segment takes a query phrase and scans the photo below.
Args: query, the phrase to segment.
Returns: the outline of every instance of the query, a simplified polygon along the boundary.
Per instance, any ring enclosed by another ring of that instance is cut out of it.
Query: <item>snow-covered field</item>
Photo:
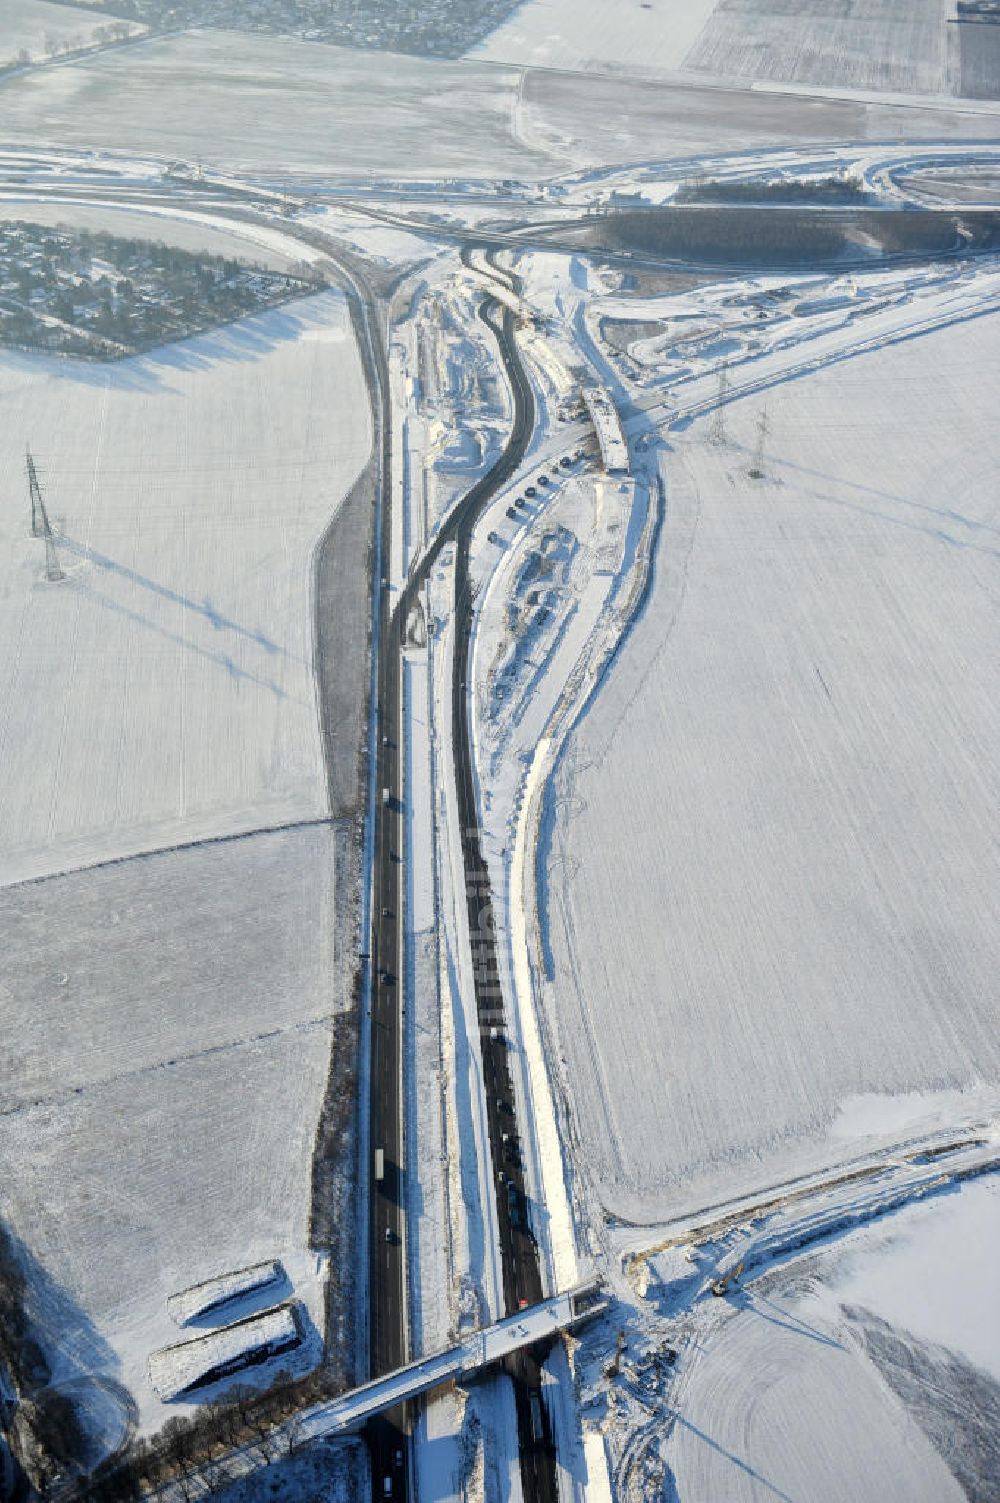
[[[0,363],[5,589],[0,600],[0,636],[9,644],[0,679],[2,919],[5,940],[0,1158],[18,1168],[0,1191],[0,1216],[20,1242],[32,1292],[30,1312],[57,1382],[128,1389],[144,1428],[168,1418],[148,1383],[149,1354],[178,1341],[168,1299],[247,1265],[279,1259],[305,1312],[298,1365],[317,1361],[325,1266],[310,1245],[312,1153],[335,1031],[333,852],[313,674],[312,551],[369,453],[371,423],[363,374],[342,294],[326,292],[149,354],[106,366],[5,352]],[[46,580],[42,541],[31,537],[22,454],[27,442],[37,459],[64,580]],[[212,838],[292,823],[300,828],[234,839]]]
[[[516,126],[519,137],[534,149],[573,164],[590,166],[683,158],[709,152],[739,151],[753,146],[838,141],[962,140],[995,139],[998,132],[996,106],[945,99],[928,103],[917,96],[879,95],[876,91],[837,98],[837,90],[811,92],[807,85],[782,87],[704,85],[693,72],[684,83],[592,73],[551,72],[526,69],[517,99]]]
[[[832,7],[826,3],[783,4],[770,0],[720,0],[685,58],[682,66],[720,76],[862,89],[928,93],[948,92],[948,35],[958,29],[948,25],[942,0],[881,0],[875,5]]]
[[[577,0],[529,0],[470,54],[474,57],[541,67],[584,69],[608,72],[679,68],[716,5],[716,0],[661,0],[654,6],[622,5],[619,0],[591,0],[584,6]]]
[[[48,69],[17,76],[1,85],[4,139],[48,140],[116,149],[130,148],[244,171],[253,176],[374,172],[400,177],[540,174],[549,158],[522,145],[512,132],[512,108],[518,81],[517,71],[476,63],[453,64],[383,53],[368,53],[279,38],[210,31],[164,38],[76,63],[72,69]]]
[[[657,159],[703,150],[733,150],[759,143],[847,140],[964,139],[996,136],[996,108],[988,104],[866,93],[853,98],[804,97],[742,87],[704,86],[696,73],[683,86],[636,76],[562,72],[471,59],[455,62],[355,51],[289,39],[205,31],[162,37],[53,68],[29,70],[0,81],[4,138],[11,143],[59,142],[68,146],[138,152],[168,162],[177,158],[277,181],[371,174],[397,180],[539,179],[572,167]],[[620,30],[623,49],[643,50],[631,23]],[[589,32],[576,20],[564,34],[585,39]]]
[[[747,478],[759,402],[730,406],[730,446],[711,445],[704,421],[678,437],[667,462],[667,513],[651,603],[566,752],[550,797],[553,822],[543,907],[554,979],[548,1002],[559,1075],[600,1201],[619,1216],[647,1221],[842,1161],[901,1137],[900,1123],[850,1111],[854,1097],[952,1091],[922,1113],[945,1127],[1000,1101],[1000,1057],[993,1013],[998,959],[991,898],[999,874],[989,832],[996,801],[992,751],[1000,731],[992,593],[1000,542],[989,445],[992,370],[1000,347],[1000,320],[989,316],[789,383],[771,397],[767,479]]]
[[[841,1243],[757,1280],[722,1306],[702,1307],[700,1330],[669,1393],[669,1434],[661,1450],[674,1498],[724,1497],[734,1503],[793,1497],[797,1503],[826,1503],[832,1496],[891,1503],[986,1503],[994,1496],[1000,1449],[997,1438],[1000,1314],[992,1251],[1000,1234],[1000,1184],[994,1175],[857,1231]]]
[[[68,226],[75,230],[104,231],[117,236],[161,242],[195,254],[202,253],[232,257],[276,271],[289,271],[301,261],[289,240],[282,251],[278,235],[269,235],[255,226],[235,226],[228,231],[220,219],[208,224],[206,216],[193,213],[188,218],[162,207],[117,207],[111,204],[93,205],[70,201],[74,192],[87,191],[78,183],[66,190],[65,200],[60,200],[58,187],[54,196],[34,196],[27,190],[0,195],[0,221],[23,221],[40,225]]]
[[[948,94],[950,32],[941,0],[882,0],[874,6],[832,8],[828,3],[787,4],[769,0],[657,0],[656,5],[622,4],[615,0],[529,0],[472,52],[474,57],[534,67],[607,73],[704,72],[719,78],[792,82],[824,87]]]
[[[1,876],[6,882],[170,843],[323,816],[326,796],[312,676],[311,551],[369,452],[370,422],[363,375],[342,296],[331,291],[141,357],[105,366],[8,353],[0,359],[0,481],[5,499],[0,528],[7,584],[0,603],[0,636],[9,646],[0,671],[0,739],[5,775],[0,801]],[[23,454],[29,443],[38,464],[65,580],[46,581],[42,542],[31,537]]]
[[[118,15],[110,15],[106,19],[93,10],[79,10],[70,5],[48,3],[48,0],[3,0],[0,4],[0,66],[12,63],[24,50],[32,61],[39,61],[51,54],[56,55],[65,48],[83,47],[92,44],[96,30],[110,21],[117,25],[123,24],[131,31],[144,30],[135,23],[120,22]]]
[[[279,1259],[316,1327],[322,1329],[321,1267],[309,1248],[310,1162],[333,1034],[343,1002],[333,997],[333,835],[327,827],[267,834],[143,857],[0,891],[0,924],[5,935],[0,1160],[18,1168],[0,1186],[0,1217],[23,1244],[39,1338],[61,1381],[94,1373],[125,1384],[134,1394],[143,1424],[164,1420],[146,1380],[146,1360],[152,1350],[178,1342],[169,1298],[248,1264]]]

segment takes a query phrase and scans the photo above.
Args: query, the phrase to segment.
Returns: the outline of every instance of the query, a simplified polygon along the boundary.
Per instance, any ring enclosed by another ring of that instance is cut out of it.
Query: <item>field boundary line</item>
[[[324,826],[334,828],[340,821],[329,814],[312,818],[256,827],[241,831],[193,838],[90,861],[83,861],[77,865],[64,867],[35,876],[0,883],[0,891],[12,890],[62,879],[82,873],[180,852]]]

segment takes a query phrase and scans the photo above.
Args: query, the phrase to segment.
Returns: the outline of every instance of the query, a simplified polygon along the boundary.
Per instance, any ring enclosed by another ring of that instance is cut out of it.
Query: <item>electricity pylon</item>
[[[26,467],[27,471],[31,506],[31,534],[36,537],[45,536],[45,510],[33,457],[29,448],[26,452]]]
[[[757,439],[753,461],[748,473],[750,478],[757,480],[765,478],[765,447],[769,424],[767,410],[764,406],[758,417],[758,428]]]
[[[64,579],[65,575],[60,566],[58,556],[51,531],[47,530],[45,536],[46,562],[46,577],[49,582],[57,582]]]
[[[710,441],[717,444],[722,444],[726,443],[725,405],[728,388],[728,361],[723,360],[719,368],[718,375],[719,380],[717,401],[709,434]]]
[[[28,449],[26,461],[31,505],[32,521],[31,531],[33,536],[44,538],[46,558],[46,579],[51,582],[58,582],[66,577],[61,569],[33,458]]]

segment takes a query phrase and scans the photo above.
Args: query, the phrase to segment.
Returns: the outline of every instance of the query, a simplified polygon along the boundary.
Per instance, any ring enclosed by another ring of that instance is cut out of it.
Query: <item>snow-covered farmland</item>
[[[519,138],[535,149],[571,163],[595,166],[645,160],[655,161],[751,147],[819,141],[953,140],[994,139],[997,134],[997,116],[992,106],[964,106],[958,101],[877,95],[837,97],[835,89],[809,95],[806,86],[796,89],[704,85],[693,72],[684,83],[646,78],[527,69],[517,98],[516,127]]]
[[[833,7],[826,3],[784,4],[769,0],[720,0],[684,61],[684,67],[723,76],[874,90],[932,93],[947,92],[949,34],[957,29],[948,25],[942,0],[882,0],[876,5]]]
[[[701,71],[720,78],[757,79],[846,88],[934,93],[949,92],[949,36],[942,0],[883,0],[875,6],[847,7],[839,14],[828,3],[791,5],[773,0],[657,0],[656,5],[620,4],[618,0],[592,0],[584,7],[574,0],[529,0],[471,54],[476,57],[543,68],[618,73]]]
[[[303,1330],[323,1329],[322,1261],[310,1247],[311,1159],[332,1041],[345,1026],[343,998],[335,998],[332,953],[333,835],[328,826],[258,835],[133,859],[0,891],[0,924],[5,935],[0,1162],[17,1167],[0,1185],[0,1220],[19,1241],[30,1287],[29,1311],[56,1381],[121,1383],[135,1396],[143,1426],[166,1419],[148,1383],[146,1364],[151,1352],[179,1340],[170,1298],[247,1265],[279,1259],[288,1276],[277,1297],[292,1291],[309,1313]],[[235,1314],[251,1313],[249,1294]]]
[[[512,131],[512,110],[518,82],[516,70],[469,62],[457,65],[420,58],[357,51],[281,38],[208,31],[155,39],[135,48],[82,60],[70,69],[39,70],[12,78],[2,88],[5,139],[48,140],[121,150],[127,148],[265,175],[372,172],[401,177],[539,174],[551,164],[547,155],[522,145]]]
[[[66,48],[86,47],[93,44],[95,31],[108,23],[99,11],[77,9],[70,5],[48,3],[50,0],[4,0],[0,12],[0,66],[12,63],[24,51],[30,60],[37,62],[51,55],[57,55]],[[131,22],[123,22],[115,15],[106,19],[134,33],[146,29]]]
[[[732,1503],[781,1498],[817,1503],[842,1495],[866,1503],[946,1503],[993,1498],[999,1460],[996,1420],[1000,1316],[993,1253],[1000,1230],[1000,1184],[994,1176],[896,1214],[811,1257],[755,1281],[722,1307],[710,1301],[689,1323],[699,1336],[690,1343],[669,1396],[669,1433],[661,1452],[677,1497],[724,1497]]]
[[[153,39],[53,68],[26,70],[2,81],[4,140],[35,145],[41,140],[82,148],[137,152],[164,161],[179,158],[278,182],[371,174],[397,180],[543,179],[566,168],[655,159],[708,150],[733,150],[754,144],[834,140],[965,139],[996,136],[997,114],[989,104],[905,96],[807,97],[746,87],[704,86],[703,75],[690,72],[686,84],[637,75],[559,71],[468,59],[452,62],[352,50],[282,38],[204,31]],[[580,23],[575,16],[567,34],[577,36]]]
[[[590,68],[603,72],[628,70],[643,73],[657,68],[676,69],[682,65],[685,55],[716,6],[716,0],[661,0],[656,6],[622,5],[619,0],[591,0],[584,6],[577,0],[526,0],[508,20],[475,49],[472,56],[503,62],[555,68]]]
[[[991,315],[789,382],[772,398],[765,480],[748,478],[759,403],[747,400],[729,407],[729,445],[710,444],[704,420],[677,436],[666,462],[667,510],[651,601],[568,747],[550,793],[543,911],[552,981],[546,1001],[558,1081],[588,1155],[581,1168],[607,1209],[627,1219],[651,1220],[837,1163],[907,1135],[896,1120],[850,1109],[857,1096],[952,1092],[927,1104],[931,1125],[948,1126],[1000,1102],[1000,1045],[995,1025],[995,749],[1000,731],[994,598],[1000,539],[991,439],[993,371],[1000,348],[1000,320]]]
[[[0,638],[9,645],[0,668],[0,748],[5,774],[0,799],[1,876],[9,881],[183,840],[318,817],[327,809],[312,667],[311,552],[370,450],[370,420],[364,380],[343,297],[331,291],[147,355],[105,366],[6,353],[0,361],[0,537],[6,581],[0,604]],[[23,454],[28,443],[37,461],[65,580],[47,582],[42,541],[31,537]]]
[[[161,205],[118,207],[112,203],[92,204],[71,201],[76,188],[67,187],[65,197],[34,195],[27,189],[0,195],[0,221],[23,221],[38,225],[66,227],[164,243],[194,253],[227,256],[274,271],[290,271],[302,265],[290,238],[257,225],[235,224],[229,230],[222,219],[191,211],[186,214]]]
[[[832,8],[829,3],[787,4],[769,0],[657,0],[656,5],[621,4],[616,0],[592,0],[583,7],[574,0],[529,0],[473,51],[474,57],[535,67],[608,73],[703,72],[719,78],[762,79],[828,87],[932,93],[949,93],[949,41],[957,45],[940,0],[882,0],[874,6]]]

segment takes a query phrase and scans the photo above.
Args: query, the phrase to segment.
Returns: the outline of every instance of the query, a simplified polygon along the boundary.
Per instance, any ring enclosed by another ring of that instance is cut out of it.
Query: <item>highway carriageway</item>
[[[489,1327],[473,1332],[457,1345],[441,1353],[419,1359],[308,1412],[302,1413],[298,1435],[303,1440],[346,1434],[362,1427],[370,1419],[450,1382],[466,1380],[532,1346],[550,1340],[561,1331],[570,1330],[603,1311],[608,1302],[599,1296],[600,1280],[593,1278],[549,1299],[520,1311]]]

